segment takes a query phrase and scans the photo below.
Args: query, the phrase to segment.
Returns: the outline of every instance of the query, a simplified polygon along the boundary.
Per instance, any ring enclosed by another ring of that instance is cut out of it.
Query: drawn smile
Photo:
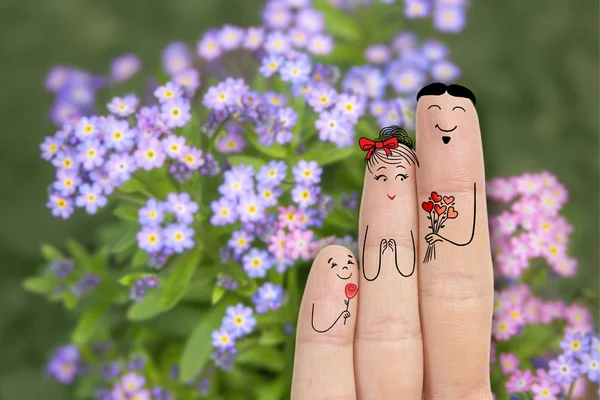
[[[338,274],[335,275],[339,276],[337,277],[343,280],[345,280],[349,279],[352,275],[352,273],[349,273],[351,274],[347,277],[342,277]]]
[[[451,132],[453,131],[458,127],[456,126],[453,128],[449,130],[447,130],[443,129],[437,124],[434,126],[441,131],[446,132]]]
[[[450,136],[443,136],[442,139],[444,144],[448,144],[450,142],[451,138]]]
[[[395,200],[393,199],[397,196],[393,195],[395,196],[390,196],[388,193],[387,197],[391,200]]]

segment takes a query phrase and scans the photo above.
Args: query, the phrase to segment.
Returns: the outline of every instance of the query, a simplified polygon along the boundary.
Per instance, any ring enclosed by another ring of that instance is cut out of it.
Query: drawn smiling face
[[[382,164],[373,169],[371,172],[373,179],[378,182],[376,185],[380,187],[390,201],[394,201],[397,195],[402,189],[402,183],[409,178],[409,175],[406,166],[401,162],[394,164]]]
[[[355,265],[354,257],[350,253],[345,260],[339,260],[338,258],[330,257],[327,264],[331,266],[330,267],[335,273],[338,278],[342,280],[347,280],[351,278],[352,274],[350,271],[350,265]],[[336,261],[337,259],[339,261],[339,265]],[[339,267],[341,263],[341,268]]]
[[[470,100],[466,98],[452,96],[447,93],[437,96],[423,96],[419,101],[417,109],[417,124],[419,127],[419,133],[426,133],[428,137],[427,140],[441,140],[444,145],[448,145],[451,141],[454,145],[457,141],[462,141],[463,136],[471,133],[475,127],[478,133],[479,125],[477,115],[474,106]]]

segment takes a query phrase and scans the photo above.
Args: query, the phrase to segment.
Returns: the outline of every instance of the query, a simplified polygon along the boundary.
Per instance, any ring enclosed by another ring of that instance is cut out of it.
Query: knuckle
[[[421,341],[421,326],[418,317],[409,317],[406,315],[380,315],[369,318],[368,324],[360,324],[357,330],[355,340],[358,342],[381,342],[383,338],[387,344],[406,345],[414,345],[414,341]]]

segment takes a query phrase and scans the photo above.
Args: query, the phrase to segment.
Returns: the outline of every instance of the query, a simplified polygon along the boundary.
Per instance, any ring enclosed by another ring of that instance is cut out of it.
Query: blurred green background
[[[246,25],[259,23],[259,0],[130,0],[126,1],[108,0],[2,0],[0,7],[0,61],[0,111],[3,124],[0,139],[0,183],[2,190],[0,215],[0,399],[68,399],[65,389],[43,378],[43,366],[53,347],[67,341],[69,318],[60,307],[23,292],[20,283],[25,276],[33,274],[40,261],[38,250],[42,241],[58,245],[68,236],[78,237],[85,242],[94,226],[101,223],[101,217],[87,217],[80,213],[70,221],[54,219],[46,208],[46,187],[53,177],[53,169],[39,158],[39,142],[55,131],[46,115],[53,98],[42,89],[45,75],[54,64],[72,65],[98,73],[106,73],[111,58],[130,51],[139,55],[150,71],[156,68],[162,48],[171,40],[182,40],[195,44],[204,29],[225,22]],[[581,287],[597,290],[598,284],[599,103],[598,96],[598,1],[588,0],[575,2],[506,0],[501,2],[473,1],[465,31],[455,36],[441,38],[452,47],[452,58],[464,71],[462,82],[476,92],[485,146],[487,175],[493,177],[547,169],[558,176],[571,193],[565,213],[576,228],[572,240],[572,254],[580,260],[581,275],[565,282],[562,289],[566,296],[572,296]],[[406,27],[410,29],[429,24],[429,20]]]

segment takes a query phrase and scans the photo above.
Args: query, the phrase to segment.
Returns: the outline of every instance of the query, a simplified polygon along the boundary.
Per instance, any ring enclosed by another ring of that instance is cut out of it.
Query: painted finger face
[[[479,123],[476,110],[470,99],[452,96],[446,92],[444,94],[435,96],[423,96],[418,103],[416,117],[421,142],[427,141],[438,141],[440,146],[458,146],[470,142],[472,135],[479,134]]]
[[[353,255],[348,254],[346,258],[334,257],[330,257],[327,262],[331,269],[339,279],[344,280],[349,280],[352,276],[352,270],[356,264]]]
[[[386,204],[393,205],[397,205],[402,202],[402,193],[414,178],[414,172],[416,159],[411,150],[407,148],[401,149],[394,149],[391,155],[377,153],[368,161],[365,179],[365,186],[364,190],[369,193],[369,197],[381,207]]]

